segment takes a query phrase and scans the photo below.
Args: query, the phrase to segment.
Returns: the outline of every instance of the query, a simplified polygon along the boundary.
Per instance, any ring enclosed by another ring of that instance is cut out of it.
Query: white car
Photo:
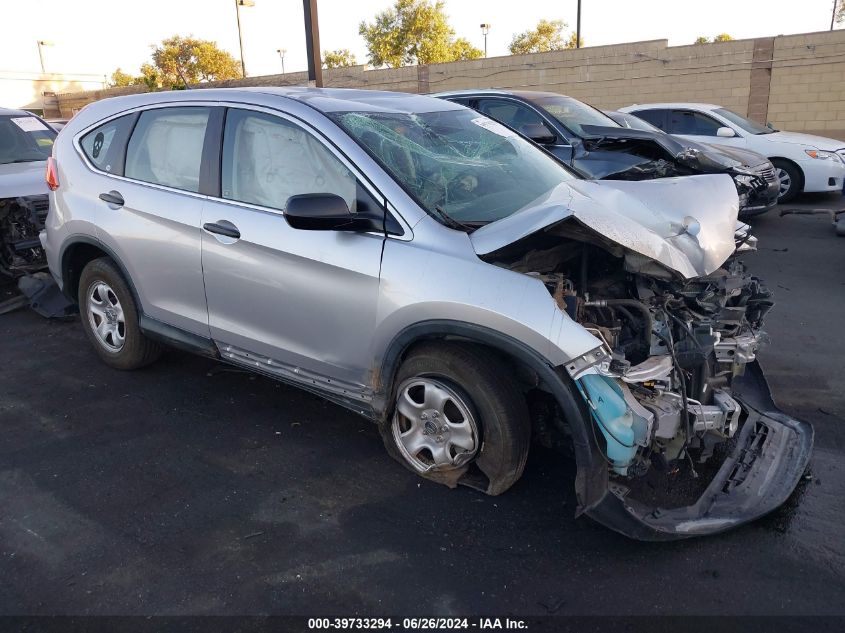
[[[780,131],[756,122],[718,105],[699,103],[653,103],[649,104],[637,104],[619,109],[638,116],[668,133],[696,141],[748,149],[767,156],[775,166],[780,182],[780,202],[787,202],[800,192],[841,192],[845,183],[845,142],[839,140],[801,133]]]

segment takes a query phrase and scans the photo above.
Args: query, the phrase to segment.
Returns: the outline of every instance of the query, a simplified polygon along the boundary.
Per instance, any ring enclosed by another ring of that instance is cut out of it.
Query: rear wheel
[[[82,271],[78,293],[81,321],[86,334],[100,358],[111,367],[124,370],[134,369],[150,364],[161,355],[161,346],[145,337],[139,328],[137,307],[127,284],[116,265],[109,258],[101,258],[89,262]]]
[[[772,162],[775,168],[780,187],[778,197],[778,203],[784,203],[790,201],[801,191],[802,185],[802,175],[800,169],[793,164],[787,161],[775,159]]]
[[[527,459],[530,437],[530,427],[526,403],[513,378],[513,373],[493,354],[471,345],[438,342],[419,345],[404,361],[397,375],[393,414],[381,425],[382,436],[389,454],[412,471],[424,477],[452,487],[462,483],[478,488],[493,496],[505,492],[521,476]]]

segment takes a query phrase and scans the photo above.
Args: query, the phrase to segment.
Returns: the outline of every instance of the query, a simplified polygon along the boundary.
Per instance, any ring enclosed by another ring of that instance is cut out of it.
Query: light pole
[[[281,61],[282,70],[282,74],[285,74],[285,68],[284,61],[285,55],[287,51],[283,48],[279,49],[277,49],[277,53],[279,54]]]
[[[581,40],[581,35],[580,37],[581,29],[581,0],[577,0],[577,11],[576,34],[576,48],[580,48]]]
[[[240,19],[240,7],[251,7],[255,6],[254,0],[235,0],[236,8],[236,17],[238,29],[239,42],[242,71],[242,77],[247,77],[246,72],[244,58],[241,26]]]
[[[51,41],[47,40],[37,40],[38,50],[41,69],[42,74],[46,73],[45,68],[42,48],[46,46],[51,47],[55,44]]]
[[[480,26],[482,33],[484,37],[484,53],[485,59],[487,56],[487,36],[490,30],[491,26],[489,23],[482,23]]]
[[[834,25],[837,12],[837,8],[839,0],[833,0],[833,6],[831,18],[830,29],[832,32],[834,29]]]

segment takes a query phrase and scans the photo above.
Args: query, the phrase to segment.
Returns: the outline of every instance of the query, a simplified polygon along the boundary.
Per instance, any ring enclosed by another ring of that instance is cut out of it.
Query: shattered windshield
[[[517,212],[559,185],[576,177],[543,151],[502,125],[469,109],[421,113],[347,112],[329,115],[375,158],[424,208],[434,215],[443,215],[460,223],[481,224],[498,220]]]
[[[56,133],[37,118],[32,116],[23,115],[19,116],[0,116],[0,164],[44,161],[50,156]]]
[[[610,127],[621,127],[618,123],[597,109],[587,104],[572,98],[563,96],[545,96],[530,99],[533,103],[545,109],[548,113],[559,121],[568,129],[580,137],[586,134],[581,126],[588,125]]]

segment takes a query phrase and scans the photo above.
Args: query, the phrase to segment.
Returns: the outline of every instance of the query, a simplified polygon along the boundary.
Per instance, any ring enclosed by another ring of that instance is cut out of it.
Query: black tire
[[[841,216],[837,221],[835,227],[836,235],[845,237],[845,216]]]
[[[509,368],[498,357],[478,346],[459,343],[430,342],[417,345],[402,363],[395,380],[391,411],[379,427],[388,453],[410,470],[428,479],[453,487],[460,483],[479,489],[490,495],[498,495],[510,488],[522,475],[528,455],[531,433],[526,401],[515,380],[513,368]],[[450,387],[454,392],[467,400],[478,427],[480,445],[471,461],[461,466],[441,471],[421,473],[405,456],[394,435],[393,428],[399,386],[418,377],[433,379]]]
[[[783,170],[789,178],[789,187],[785,193],[779,195],[777,203],[782,204],[791,201],[800,193],[803,187],[803,175],[799,168],[791,162],[778,159],[776,159],[771,162],[777,171]]]
[[[162,354],[162,347],[157,343],[145,337],[139,328],[137,307],[128,285],[117,266],[108,258],[101,258],[90,261],[81,272],[78,294],[80,315],[83,328],[89,340],[100,358],[111,367],[122,370],[130,370],[143,367],[155,361]],[[100,342],[89,314],[92,287],[101,282],[105,283],[113,292],[119,302],[123,315],[123,344],[119,350],[110,350]]]

